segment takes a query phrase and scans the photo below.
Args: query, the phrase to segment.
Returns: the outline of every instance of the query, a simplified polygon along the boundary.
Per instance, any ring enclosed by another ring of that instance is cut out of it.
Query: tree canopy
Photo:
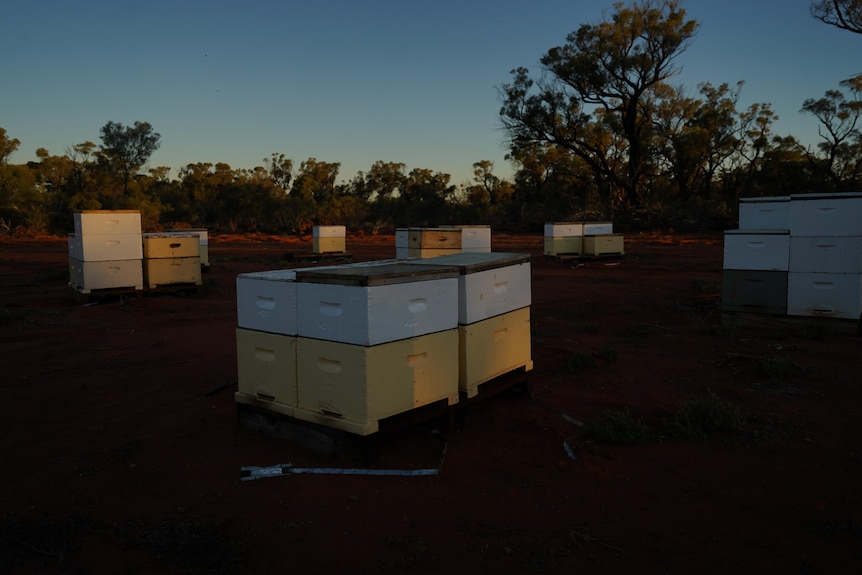
[[[810,8],[813,16],[820,21],[838,28],[859,34],[862,34],[862,0],[819,0],[812,3]]]

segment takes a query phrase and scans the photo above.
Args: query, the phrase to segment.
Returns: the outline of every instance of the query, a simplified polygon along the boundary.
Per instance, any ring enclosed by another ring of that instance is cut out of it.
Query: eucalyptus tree
[[[503,104],[500,114],[511,148],[540,144],[551,144],[565,149],[579,157],[595,172],[597,180],[604,180],[620,189],[621,203],[632,208],[643,207],[642,186],[651,168],[650,143],[653,127],[651,92],[682,71],[676,60],[692,42],[700,24],[689,18],[676,0],[657,2],[647,0],[627,6],[617,2],[610,17],[596,24],[584,24],[568,35],[564,45],[552,48],[540,59],[543,74],[534,80],[524,66],[513,70],[511,83],[500,88]],[[624,170],[616,170],[615,153],[623,152],[626,159]],[[607,130],[614,130],[610,139],[596,134]]]
[[[109,162],[110,167],[119,175],[123,185],[124,194],[128,193],[130,180],[137,170],[145,164],[151,156],[160,146],[160,134],[156,133],[148,122],[135,121],[133,126],[124,126],[120,123],[110,121],[100,129],[101,138],[103,143],[101,153]]]
[[[862,34],[862,0],[819,0],[812,3],[810,7],[812,15],[820,21],[838,28],[859,34]]]

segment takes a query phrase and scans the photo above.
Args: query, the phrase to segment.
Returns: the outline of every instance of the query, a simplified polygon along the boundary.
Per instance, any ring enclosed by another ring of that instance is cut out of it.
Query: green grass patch
[[[743,429],[745,422],[745,417],[738,407],[721,399],[710,390],[706,396],[693,399],[680,401],[668,426],[671,435],[683,439],[696,439],[705,437],[708,433],[721,432],[735,432]]]

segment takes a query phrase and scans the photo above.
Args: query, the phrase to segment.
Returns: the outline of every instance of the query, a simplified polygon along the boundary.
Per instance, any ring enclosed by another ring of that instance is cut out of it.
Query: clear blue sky
[[[131,126],[136,120],[149,122],[161,136],[161,146],[148,165],[174,168],[197,162],[224,162],[237,169],[259,166],[274,152],[291,157],[296,168],[307,158],[341,163],[340,178],[347,181],[379,160],[450,173],[454,184],[469,182],[474,161],[491,160],[499,177],[511,176],[499,127],[497,87],[510,80],[510,70],[522,65],[537,73],[539,57],[584,23],[596,23],[613,10],[611,0],[451,1],[417,3],[401,0],[322,0],[318,2],[194,0],[11,1],[3,7],[0,40],[3,57],[0,91],[0,127],[22,142],[11,163],[34,161],[37,147],[57,156],[85,140],[100,144],[99,129],[110,120]],[[694,45],[679,58],[685,70],[674,82],[694,90],[699,82],[730,83],[745,80],[740,107],[768,101],[780,118],[773,131],[811,143],[817,142],[817,121],[798,112],[805,98],[818,98],[845,78],[862,71],[862,37],[818,22],[809,16],[810,0],[682,0],[688,16],[702,23]]]

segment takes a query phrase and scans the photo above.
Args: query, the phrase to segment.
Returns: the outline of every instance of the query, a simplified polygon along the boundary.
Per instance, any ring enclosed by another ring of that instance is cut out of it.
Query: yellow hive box
[[[185,257],[183,258],[160,258],[143,260],[143,272],[145,285],[149,288],[154,288],[162,285],[183,284],[189,284],[202,285],[202,279],[199,257]]]
[[[501,375],[523,367],[528,371],[532,369],[530,321],[530,308],[526,307],[471,324],[459,325],[459,388],[470,398],[477,395],[479,385]]]
[[[458,353],[458,335],[457,328],[422,336],[371,346],[365,346],[299,337],[297,341],[297,370],[298,404],[294,412],[295,418],[365,436],[377,432],[382,419],[445,399],[450,406],[458,402],[458,365],[454,360]]]
[[[237,402],[253,405],[293,417],[293,409],[297,403],[297,374],[296,337],[237,328],[236,335],[238,378],[238,392],[234,395]]]
[[[314,237],[312,249],[314,253],[341,253],[346,251],[346,241],[345,237]]]
[[[408,228],[408,248],[419,248],[452,249],[461,250],[462,246],[462,230],[453,228]]]
[[[544,255],[556,255],[571,254],[578,255],[582,253],[584,240],[584,236],[560,236],[558,237],[544,236]]]
[[[624,254],[624,238],[623,234],[599,234],[601,235],[584,236],[583,241],[583,254],[596,256],[601,255],[607,255]]]
[[[424,259],[438,257],[447,255],[458,254],[463,251],[459,248],[452,249],[432,248],[419,248],[407,247],[407,257],[410,258]]]
[[[143,257],[147,259],[170,258],[200,257],[200,249],[199,236],[190,233],[188,234],[142,234],[143,250]]]

